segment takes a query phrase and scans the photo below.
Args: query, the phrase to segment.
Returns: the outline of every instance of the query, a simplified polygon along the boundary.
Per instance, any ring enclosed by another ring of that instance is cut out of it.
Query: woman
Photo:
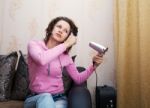
[[[32,96],[28,96],[24,103],[24,108],[67,108],[67,101],[66,97],[64,93],[64,89],[62,77],[62,68],[66,66],[68,73],[74,81],[78,84],[79,84],[85,81],[102,62],[103,58],[102,57],[103,55],[98,54],[93,57],[94,66],[91,62],[91,64],[84,72],[80,73],[77,71],[76,67],[68,53],[71,47],[76,44],[76,38],[78,31],[77,27],[76,26],[73,21],[66,17],[57,17],[51,21],[46,30],[46,36],[44,40],[40,41],[30,41],[28,45],[28,56],[29,72],[29,76],[30,82],[29,87],[31,91]]]

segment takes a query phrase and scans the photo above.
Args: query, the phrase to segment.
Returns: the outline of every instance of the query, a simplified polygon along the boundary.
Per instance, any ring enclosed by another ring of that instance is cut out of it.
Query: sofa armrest
[[[92,108],[92,104],[91,97],[89,90],[84,86],[74,86],[70,91],[68,97],[68,108]]]

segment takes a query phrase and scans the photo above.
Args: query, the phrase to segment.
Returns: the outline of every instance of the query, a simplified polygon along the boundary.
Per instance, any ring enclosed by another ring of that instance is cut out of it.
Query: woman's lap
[[[41,94],[40,94],[33,96],[27,98],[24,103],[24,108],[41,108],[39,107],[48,108],[67,108],[67,100],[66,96],[63,96],[56,99],[57,98],[53,98],[53,96],[51,94],[47,93],[43,93]]]

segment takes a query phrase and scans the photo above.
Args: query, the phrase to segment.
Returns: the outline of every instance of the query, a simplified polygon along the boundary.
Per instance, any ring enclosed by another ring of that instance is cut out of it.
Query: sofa
[[[20,51],[14,51],[6,55],[0,55],[0,108],[23,108],[23,104],[26,97],[29,93],[28,85],[29,83],[28,75],[28,71],[27,56],[21,53],[23,52]],[[68,98],[68,108],[92,108],[91,96],[89,91],[87,88],[87,82],[85,82],[79,85],[75,84],[71,79],[67,73],[66,69],[64,67],[63,72],[63,80],[64,84],[65,92]],[[79,66],[77,68],[79,72],[82,72],[86,68]],[[75,56],[73,56],[72,59],[75,60]]]

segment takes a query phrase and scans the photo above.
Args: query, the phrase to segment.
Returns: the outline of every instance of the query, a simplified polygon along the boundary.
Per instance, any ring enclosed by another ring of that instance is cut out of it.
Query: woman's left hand
[[[103,54],[98,53],[98,54],[93,57],[93,62],[94,68],[97,68],[103,61]]]

